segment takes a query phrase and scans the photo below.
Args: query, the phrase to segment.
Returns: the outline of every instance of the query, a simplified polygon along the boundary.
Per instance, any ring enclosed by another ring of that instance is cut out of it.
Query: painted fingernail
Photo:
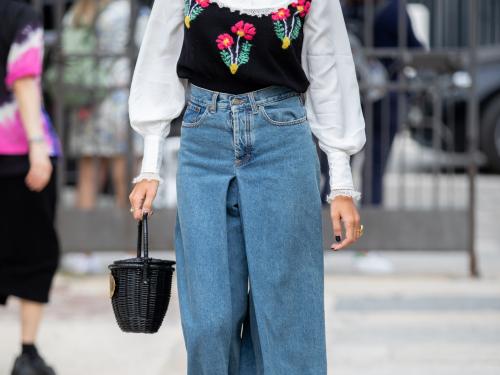
[[[341,236],[337,236],[339,235],[335,236],[336,241],[339,242],[341,241]]]

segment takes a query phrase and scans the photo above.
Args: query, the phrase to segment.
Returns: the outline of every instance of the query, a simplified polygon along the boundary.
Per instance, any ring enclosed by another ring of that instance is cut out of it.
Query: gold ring
[[[136,211],[134,210],[138,210],[138,209],[132,207],[130,208],[130,212],[132,212],[132,213]]]
[[[364,231],[364,227],[362,223],[358,229],[357,228],[357,233],[360,238],[362,236]]]

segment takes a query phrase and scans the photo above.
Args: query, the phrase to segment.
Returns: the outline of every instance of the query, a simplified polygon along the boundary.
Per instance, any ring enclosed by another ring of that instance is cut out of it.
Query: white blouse
[[[328,203],[337,195],[347,195],[359,200],[360,194],[353,185],[350,163],[350,156],[360,151],[366,142],[364,117],[361,108],[359,89],[351,50],[339,0],[312,0],[310,11],[304,24],[304,34],[301,63],[310,84],[305,94],[305,106],[311,130],[318,139],[320,149],[326,153],[328,160],[331,192],[327,198]],[[177,76],[176,67],[183,41],[184,25],[184,0],[155,0],[147,26],[133,76],[129,101],[129,115],[132,128],[144,137],[144,154],[140,175],[133,180],[152,179],[160,180],[159,175],[164,140],[169,133],[171,121],[180,115],[186,103],[187,81]],[[256,15],[267,14],[289,4],[294,0],[211,0],[219,5],[248,14]]]

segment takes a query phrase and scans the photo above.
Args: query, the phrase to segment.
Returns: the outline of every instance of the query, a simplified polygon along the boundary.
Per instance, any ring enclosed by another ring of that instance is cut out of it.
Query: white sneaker
[[[354,255],[353,260],[353,266],[357,271],[365,273],[378,274],[386,274],[394,272],[394,266],[390,260],[374,251],[369,251],[367,252],[358,252]]]

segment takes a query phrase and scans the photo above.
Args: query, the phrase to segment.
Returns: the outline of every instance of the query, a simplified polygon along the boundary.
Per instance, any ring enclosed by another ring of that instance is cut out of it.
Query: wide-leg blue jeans
[[[320,188],[320,166],[302,98],[297,92],[283,86],[272,86],[238,95],[213,91],[189,84],[187,106],[182,121],[177,177],[177,213],[175,229],[176,272],[182,327],[187,353],[189,375],[326,375],[326,354],[324,312],[324,275]]]

